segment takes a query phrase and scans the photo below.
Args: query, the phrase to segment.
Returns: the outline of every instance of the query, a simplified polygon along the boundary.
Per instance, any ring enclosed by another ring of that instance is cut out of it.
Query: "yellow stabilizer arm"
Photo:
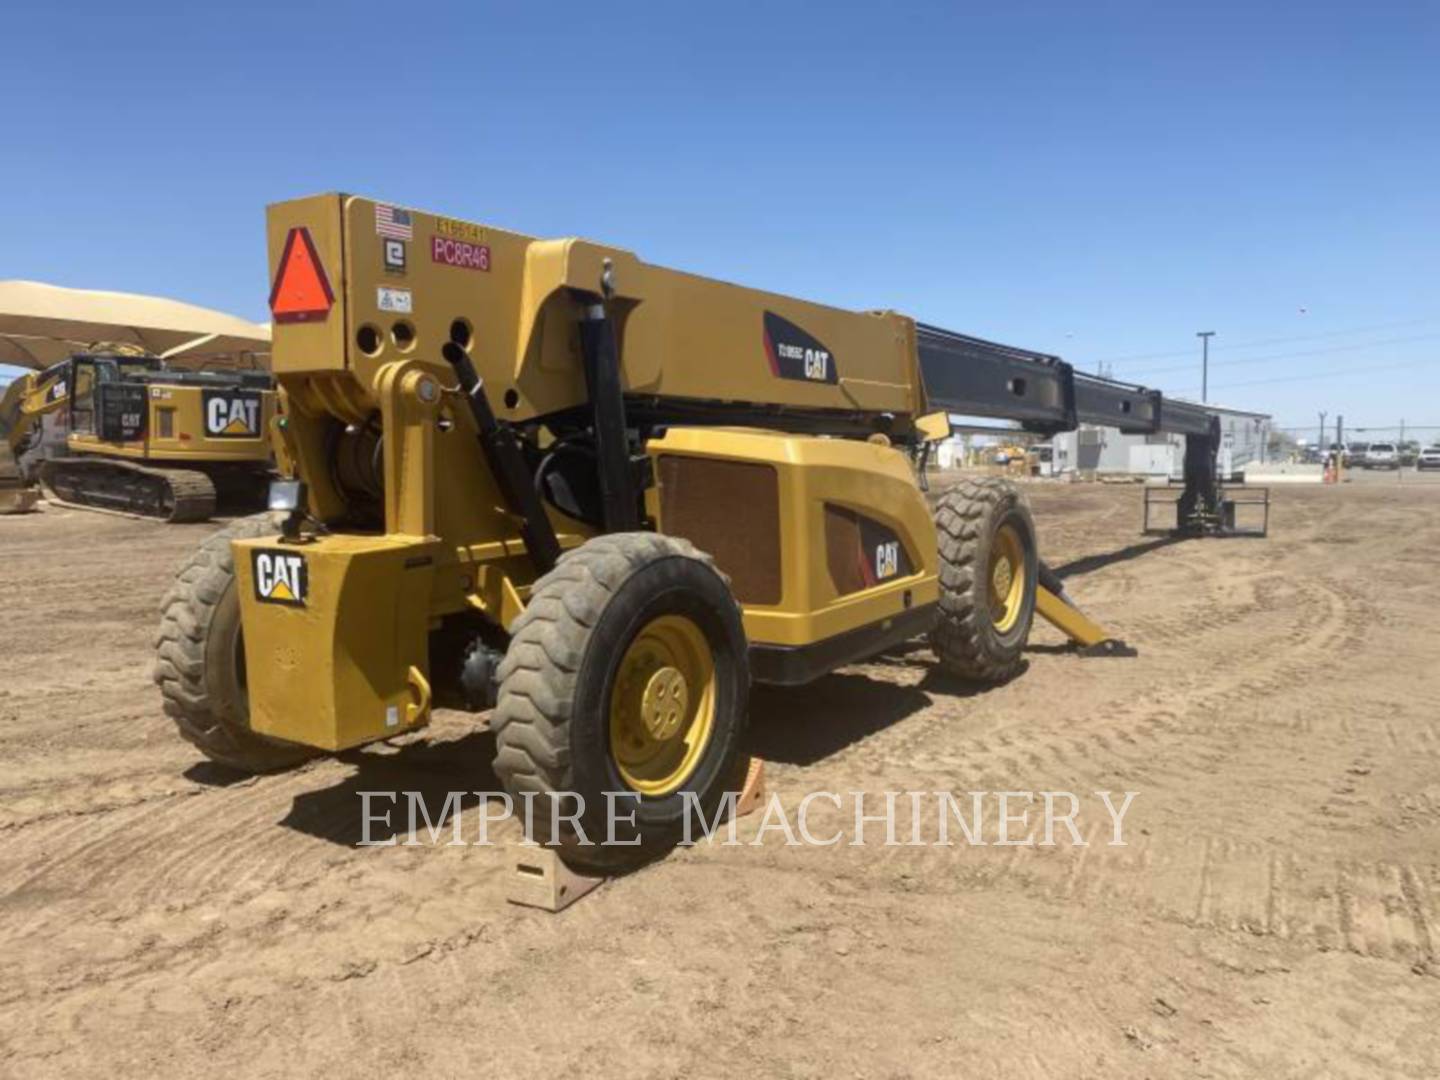
[[[1059,578],[1042,562],[1036,598],[1036,613],[1069,637],[1084,655],[1137,656],[1136,650],[1113,636],[1083,613],[1068,597]]]

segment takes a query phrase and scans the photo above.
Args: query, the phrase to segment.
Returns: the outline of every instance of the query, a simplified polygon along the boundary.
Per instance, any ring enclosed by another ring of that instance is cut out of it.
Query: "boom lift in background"
[[[1059,359],[925,326],[895,312],[849,312],[648,265],[626,250],[579,240],[545,240],[358,197],[330,194],[269,208],[273,366],[285,408],[275,431],[295,469],[271,494],[286,516],[243,519],[205,542],[165,596],[155,672],[166,710],[182,734],[215,760],[250,771],[276,769],[423,727],[436,704],[492,712],[497,774],[512,795],[536,799],[535,838],[559,844],[571,863],[606,870],[648,858],[674,840],[688,807],[712,813],[741,770],[750,682],[801,684],[909,638],[927,633],[943,669],[959,679],[995,683],[1016,676],[1036,611],[1086,646],[1108,640],[1042,571],[1033,519],[1021,490],[999,477],[963,481],[927,505],[914,469],[928,444],[950,434],[949,413],[1017,421],[1032,432],[1066,431],[1083,422],[1188,436],[1184,524],[1199,528],[1221,517],[1216,417],[1153,391],[1080,374]],[[582,839],[605,835],[606,791],[634,796],[634,818],[620,832],[639,846],[587,846]]]

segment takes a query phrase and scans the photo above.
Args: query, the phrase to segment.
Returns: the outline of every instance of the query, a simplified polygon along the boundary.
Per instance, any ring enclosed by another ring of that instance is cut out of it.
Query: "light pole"
[[[1203,331],[1196,334],[1202,341],[1202,403],[1208,401],[1208,347],[1209,339],[1216,333],[1213,331]]]

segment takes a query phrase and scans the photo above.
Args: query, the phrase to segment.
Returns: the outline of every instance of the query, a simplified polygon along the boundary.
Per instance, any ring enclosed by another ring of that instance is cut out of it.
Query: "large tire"
[[[278,531],[273,515],[263,513],[239,519],[208,537],[183,565],[162,603],[162,617],[156,641],[157,656],[153,676],[160,688],[165,713],[173,719],[181,735],[217,763],[249,773],[271,772],[294,767],[315,754],[313,749],[260,736],[249,728],[239,601],[236,589],[231,540],[274,536]]]
[[[969,681],[1000,683],[1014,676],[1024,666],[1023,653],[1033,618],[1039,565],[1034,523],[1025,497],[1008,481],[995,477],[963,480],[941,497],[935,510],[940,568],[939,616],[930,640],[944,671]],[[1011,569],[997,578],[997,566],[1003,562]]]
[[[536,842],[559,844],[568,863],[601,871],[623,870],[657,856],[683,836],[685,814],[697,805],[711,822],[726,790],[733,787],[747,720],[749,683],[747,646],[738,605],[712,560],[684,540],[650,533],[601,535],[568,553],[535,585],[527,608],[511,627],[512,641],[499,668],[499,700],[491,723],[497,738],[496,772],[522,812],[521,798],[535,797],[528,832]],[[587,844],[568,826],[552,831],[551,805],[558,802],[565,814],[576,811],[575,795],[585,802],[580,822]],[[599,843],[607,838],[606,792],[626,793],[635,799],[616,800],[617,839],[636,846]],[[682,674],[671,711],[655,711],[656,692],[664,706],[666,681]],[[624,821],[634,811],[633,829]]]

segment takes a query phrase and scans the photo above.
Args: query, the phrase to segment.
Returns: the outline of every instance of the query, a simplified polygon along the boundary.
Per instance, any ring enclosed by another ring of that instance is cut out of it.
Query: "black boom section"
[[[1159,391],[1073,371],[1073,367],[1058,357],[972,337],[928,325],[917,324],[918,358],[930,408],[957,414],[1016,421],[1029,430],[1050,433],[1072,430],[1082,423],[1118,428],[1127,433],[1170,432],[1189,435],[1209,435],[1212,414],[1202,406],[1163,398]]]
[[[1075,394],[1077,405],[1077,417],[1080,422],[1117,428],[1128,433],[1152,433],[1160,430],[1159,424],[1163,408],[1160,392],[1089,375],[1075,374]]]
[[[1035,430],[1065,431],[1075,426],[1072,393],[1073,381],[1069,364],[1055,357],[919,324],[917,328],[918,355],[930,407],[964,415],[1018,421]]]
[[[1160,430],[1180,434],[1210,437],[1218,443],[1218,429],[1215,415],[1200,405],[1166,398],[1163,402]]]

